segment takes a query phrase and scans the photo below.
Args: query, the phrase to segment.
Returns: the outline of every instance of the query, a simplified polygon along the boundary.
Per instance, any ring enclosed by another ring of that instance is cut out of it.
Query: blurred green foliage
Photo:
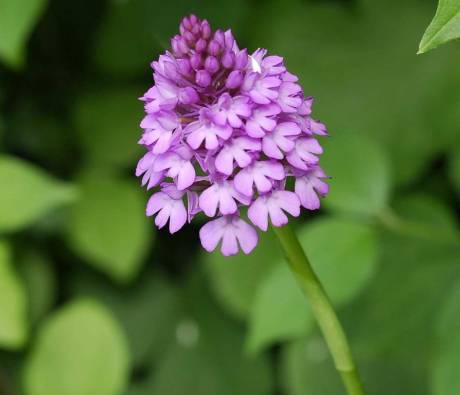
[[[331,191],[319,213],[305,213],[296,224],[298,234],[343,320],[370,395],[457,395],[460,390],[460,230],[460,57],[457,42],[417,57],[417,42],[436,11],[432,0],[270,0],[171,0],[98,0],[69,1],[0,0],[0,287],[0,395],[271,395],[344,394],[306,301],[283,262],[274,234],[266,233],[253,255],[228,258],[203,252],[198,243],[198,225],[190,225],[174,236],[154,230],[153,222],[143,216],[148,195],[134,180],[142,105],[136,100],[152,84],[149,63],[165,49],[182,16],[192,12],[209,19],[213,26],[231,27],[241,45],[252,50],[262,46],[285,57],[289,69],[300,77],[306,93],[315,97],[314,113],[329,126],[331,136],[324,143],[323,165],[331,176]]]

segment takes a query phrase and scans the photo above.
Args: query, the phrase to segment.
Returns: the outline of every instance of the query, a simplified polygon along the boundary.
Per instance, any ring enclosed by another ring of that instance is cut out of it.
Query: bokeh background
[[[460,43],[452,43],[422,56],[416,56],[419,39],[435,13],[436,0],[313,0],[309,1],[215,0],[0,0],[0,395],[344,395],[308,306],[283,262],[273,235],[267,232],[253,255],[228,258],[203,252],[198,241],[199,220],[174,236],[154,229],[153,221],[144,217],[144,207],[150,193],[142,189],[132,173],[142,150],[137,144],[143,108],[137,99],[153,83],[149,63],[169,46],[169,38],[177,29],[181,17],[192,12],[209,19],[213,27],[232,28],[241,46],[281,54],[292,72],[298,74],[307,94],[315,96],[314,114],[329,126],[330,137],[321,141],[326,148],[322,161],[331,178],[331,191],[319,212],[305,213],[296,223],[298,233],[343,320],[370,395],[455,395],[460,393]]]

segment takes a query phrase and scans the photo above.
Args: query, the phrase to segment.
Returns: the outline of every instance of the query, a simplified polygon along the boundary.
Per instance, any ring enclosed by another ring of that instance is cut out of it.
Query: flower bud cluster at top
[[[208,217],[218,217],[204,224],[200,231],[200,240],[206,251],[212,251],[220,244],[223,255],[235,255],[241,248],[245,254],[251,252],[258,243],[257,228],[266,232],[270,220],[273,226],[283,226],[289,221],[286,213],[299,217],[301,206],[312,211],[320,207],[319,197],[327,195],[326,175],[319,166],[319,159],[322,149],[315,136],[327,134],[325,126],[310,116],[313,99],[305,96],[296,76],[287,71],[282,56],[267,56],[266,49],[258,49],[249,56],[246,49],[240,50],[230,30],[213,32],[208,22],[192,15],[183,19],[180,25],[180,33],[171,39],[171,49],[152,63],[154,84],[141,99],[144,103],[146,114],[140,125],[144,132],[139,142],[148,150],[138,163],[136,174],[149,189],[157,187],[147,204],[146,215],[155,215],[155,223],[160,229],[169,222],[169,230],[172,234],[180,229],[200,211]],[[294,191],[288,190],[286,185],[287,177],[294,177]],[[242,219],[244,208],[252,225]]]

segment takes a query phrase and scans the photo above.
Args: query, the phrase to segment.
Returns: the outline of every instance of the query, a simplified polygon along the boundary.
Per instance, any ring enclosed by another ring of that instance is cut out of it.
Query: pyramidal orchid
[[[223,255],[235,255],[241,250],[248,255],[258,244],[258,230],[265,231],[272,225],[301,288],[309,299],[315,316],[349,395],[364,395],[364,390],[344,332],[332,305],[293,230],[288,226],[289,216],[298,217],[302,209],[315,210],[320,207],[320,198],[328,194],[327,176],[319,164],[323,150],[317,138],[327,135],[326,126],[311,117],[313,99],[305,95],[296,76],[287,70],[282,57],[268,54],[266,49],[258,49],[250,54],[248,50],[239,48],[231,31],[212,30],[208,22],[192,15],[183,19],[180,25],[180,33],[171,39],[171,48],[152,63],[154,84],[142,97],[146,114],[141,123],[143,133],[139,141],[147,151],[139,161],[136,172],[146,187],[154,191],[147,204],[146,215],[155,216],[155,224],[160,228],[167,225],[171,233],[176,232],[200,212],[209,220],[201,228],[199,234],[201,243],[205,250],[212,251],[219,247]]]
[[[287,70],[282,57],[268,54],[266,49],[258,49],[251,54],[247,50],[239,48],[231,31],[212,30],[208,22],[192,15],[183,19],[179,26],[180,33],[171,39],[171,48],[152,63],[154,85],[142,97],[146,114],[141,123],[143,132],[139,142],[147,149],[137,166],[136,174],[148,188],[154,191],[147,205],[147,215],[156,215],[155,224],[160,228],[168,224],[171,234],[177,231],[201,211],[209,220],[200,230],[201,245],[209,252],[221,245],[223,255],[235,255],[240,249],[248,254],[256,247],[258,240],[256,228],[266,232],[269,222],[276,228],[288,223],[288,215],[299,216],[303,207],[309,210],[319,209],[319,197],[327,195],[326,175],[318,164],[322,149],[316,137],[327,135],[325,126],[311,117],[312,97],[305,96],[296,76]],[[287,189],[288,178],[295,179],[293,190]]]

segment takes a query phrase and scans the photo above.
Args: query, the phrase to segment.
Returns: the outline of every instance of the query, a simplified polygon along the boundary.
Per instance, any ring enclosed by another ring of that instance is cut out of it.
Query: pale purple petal
[[[200,240],[203,247],[206,251],[210,252],[214,251],[222,238],[225,230],[225,226],[227,222],[226,218],[222,217],[215,220],[207,222],[200,230],[199,233]]]
[[[250,207],[248,211],[248,216],[252,223],[257,226],[261,229],[265,231],[268,229],[268,209],[265,197],[259,197]]]
[[[237,229],[236,236],[242,249],[245,254],[249,254],[256,246],[258,242],[258,238],[257,231],[251,226],[241,219],[234,220],[234,224]]]

